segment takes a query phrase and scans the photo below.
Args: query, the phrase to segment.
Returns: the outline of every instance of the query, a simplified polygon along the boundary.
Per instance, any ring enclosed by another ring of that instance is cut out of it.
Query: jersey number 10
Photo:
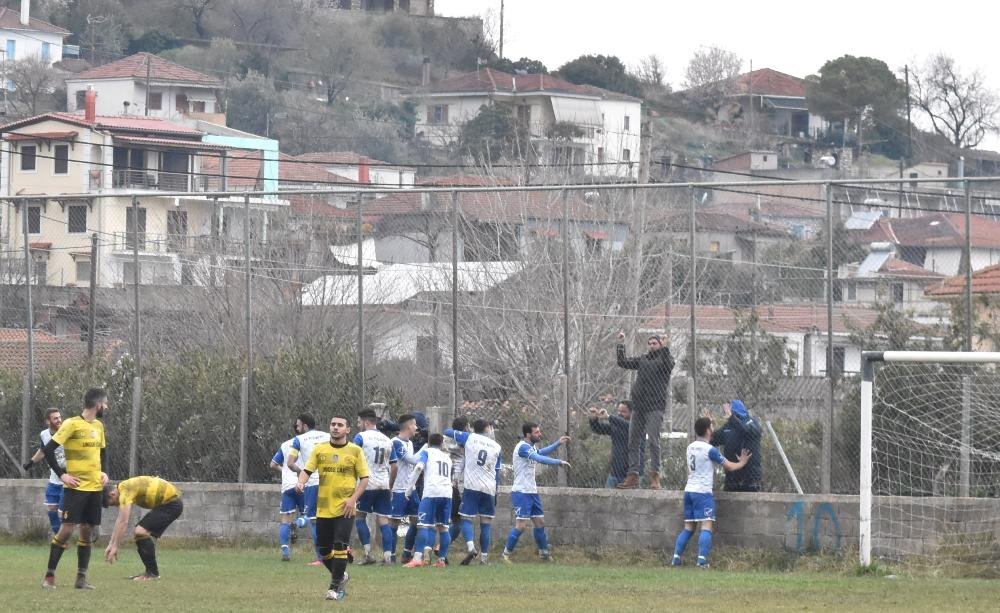
[[[445,462],[438,461],[437,463],[438,469],[438,473],[441,477],[445,477],[450,478],[450,472],[448,464]]]

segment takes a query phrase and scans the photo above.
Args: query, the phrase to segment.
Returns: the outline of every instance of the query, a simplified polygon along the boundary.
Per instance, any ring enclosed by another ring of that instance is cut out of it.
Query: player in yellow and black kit
[[[138,476],[123,481],[112,487],[107,488],[106,502],[110,506],[119,506],[119,512],[109,544],[105,551],[106,560],[112,564],[116,559],[120,543],[128,526],[132,504],[150,510],[140,520],[133,531],[134,539],[140,558],[145,566],[145,573],[130,577],[134,581],[143,581],[156,580],[160,577],[155,555],[155,548],[152,538],[160,538],[169,525],[179,517],[183,510],[180,490],[170,482],[155,476]]]
[[[347,417],[336,415],[330,420],[330,441],[318,444],[313,449],[304,468],[300,473],[296,487],[297,491],[302,492],[311,474],[319,472],[319,485],[316,517],[317,545],[323,562],[331,574],[331,583],[325,599],[332,600],[343,600],[345,593],[344,587],[348,580],[346,569],[348,561],[348,550],[357,500],[366,489],[369,473],[362,448],[348,441],[349,428]]]
[[[49,589],[55,588],[55,570],[71,536],[78,524],[80,529],[77,542],[78,568],[75,587],[79,589],[94,589],[86,580],[91,553],[91,547],[97,536],[96,527],[100,525],[104,485],[108,482],[105,433],[103,425],[100,420],[107,408],[107,395],[103,389],[93,388],[86,392],[84,399],[85,407],[81,415],[65,420],[43,449],[48,464],[64,483],[64,498],[63,523],[51,542],[49,562],[42,586]],[[61,445],[65,452],[65,468],[59,465],[55,450]]]

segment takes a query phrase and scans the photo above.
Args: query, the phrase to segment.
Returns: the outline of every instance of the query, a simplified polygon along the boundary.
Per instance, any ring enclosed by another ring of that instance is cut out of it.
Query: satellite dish
[[[832,155],[825,155],[820,158],[821,162],[832,168],[836,166],[837,162],[836,158]]]

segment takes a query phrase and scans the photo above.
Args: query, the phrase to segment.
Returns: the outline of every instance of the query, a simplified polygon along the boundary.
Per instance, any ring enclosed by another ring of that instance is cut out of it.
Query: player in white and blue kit
[[[502,555],[504,562],[510,563],[510,556],[520,537],[530,522],[534,525],[533,533],[542,561],[550,561],[549,547],[544,527],[544,514],[536,483],[535,472],[535,464],[557,465],[570,466],[569,462],[550,457],[562,444],[570,440],[569,436],[563,436],[549,446],[539,450],[534,447],[542,440],[542,434],[537,423],[529,422],[522,425],[523,439],[515,447],[512,460],[514,472],[511,496],[515,514],[515,524],[510,533]]]
[[[440,449],[444,438],[439,432],[429,435],[427,446],[419,453],[419,459],[410,476],[406,489],[407,497],[413,492],[420,474],[424,475],[423,494],[418,507],[418,533],[412,560],[406,566],[412,568],[426,566],[424,559],[424,551],[433,548],[435,528],[440,540],[439,544],[438,559],[434,566],[442,568],[447,566],[447,553],[451,541],[449,531],[452,501],[452,461],[450,455]]]
[[[397,423],[400,429],[398,435],[392,439],[392,453],[390,457],[390,486],[392,494],[391,514],[393,530],[393,535],[390,550],[394,556],[396,549],[396,530],[406,519],[409,523],[404,540],[402,563],[406,563],[411,559],[417,536],[417,516],[420,497],[415,491],[408,499],[406,490],[413,468],[420,457],[414,452],[412,438],[417,430],[416,416],[405,413],[398,418]]]
[[[739,470],[745,466],[750,456],[747,450],[743,449],[738,457],[738,462],[727,461],[717,448],[713,447],[709,442],[713,432],[711,417],[701,417],[695,421],[695,432],[697,439],[688,446],[686,454],[688,473],[687,483],[684,492],[684,529],[677,537],[672,562],[673,566],[681,566],[681,557],[688,542],[693,535],[696,524],[700,524],[699,549],[697,564],[698,568],[708,568],[712,539],[713,525],[716,519],[713,489],[714,467],[719,464],[727,471]]]
[[[63,509],[63,498],[64,484],[58,475],[51,469],[44,496],[44,502],[53,534],[57,534],[61,526],[61,519],[60,514]],[[27,470],[45,458],[43,449],[58,430],[62,422],[61,411],[56,408],[48,408],[45,414],[45,421],[48,427],[40,432],[40,447],[32,457],[22,467]],[[56,450],[57,463],[64,468],[66,464],[64,447],[60,446]]]
[[[314,447],[330,441],[330,433],[315,429],[315,418],[307,413],[302,413],[297,419],[296,427],[302,433],[293,438],[292,445],[286,458],[286,466],[298,475],[301,469],[297,463],[301,457],[302,464],[308,461]],[[317,558],[309,565],[318,566],[323,566],[316,537],[316,518],[319,483],[319,473],[315,472],[310,475],[304,489],[304,510],[303,514],[311,524],[311,530]]]
[[[461,519],[461,532],[466,541],[467,554],[460,565],[468,565],[476,555],[473,525],[473,521],[478,515],[480,522],[480,564],[487,564],[489,547],[491,542],[491,523],[495,515],[495,506],[497,487],[500,481],[501,457],[501,445],[492,439],[493,427],[486,420],[478,419],[473,422],[473,433],[451,429],[444,430],[445,436],[453,438],[465,451],[465,464],[463,474],[463,482],[464,486],[458,513]]]
[[[279,541],[282,561],[290,561],[291,549],[292,525],[293,515],[297,513],[296,523],[297,527],[305,527],[307,520],[304,514],[304,495],[296,490],[297,474],[286,466],[286,459],[289,455],[293,445],[294,437],[282,443],[270,462],[270,468],[281,472],[281,499],[279,509],[281,523],[279,529]],[[295,464],[300,470],[304,467],[305,461],[300,455]],[[298,420],[294,426],[295,434],[301,434]]]
[[[373,409],[364,409],[358,413],[358,421],[359,431],[352,442],[362,448],[369,470],[368,485],[357,502],[355,523],[364,552],[363,566],[377,562],[371,552],[371,533],[367,521],[367,514],[374,514],[381,534],[383,551],[383,564],[390,564],[394,546],[394,532],[390,522],[392,507],[390,489],[390,460],[392,455],[393,443],[388,437],[377,429],[378,417]]]

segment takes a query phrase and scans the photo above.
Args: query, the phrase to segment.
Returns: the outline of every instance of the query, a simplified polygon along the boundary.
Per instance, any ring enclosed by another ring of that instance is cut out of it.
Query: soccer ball
[[[297,528],[304,528],[308,525],[309,519],[304,516],[300,516],[296,519],[295,524]]]

